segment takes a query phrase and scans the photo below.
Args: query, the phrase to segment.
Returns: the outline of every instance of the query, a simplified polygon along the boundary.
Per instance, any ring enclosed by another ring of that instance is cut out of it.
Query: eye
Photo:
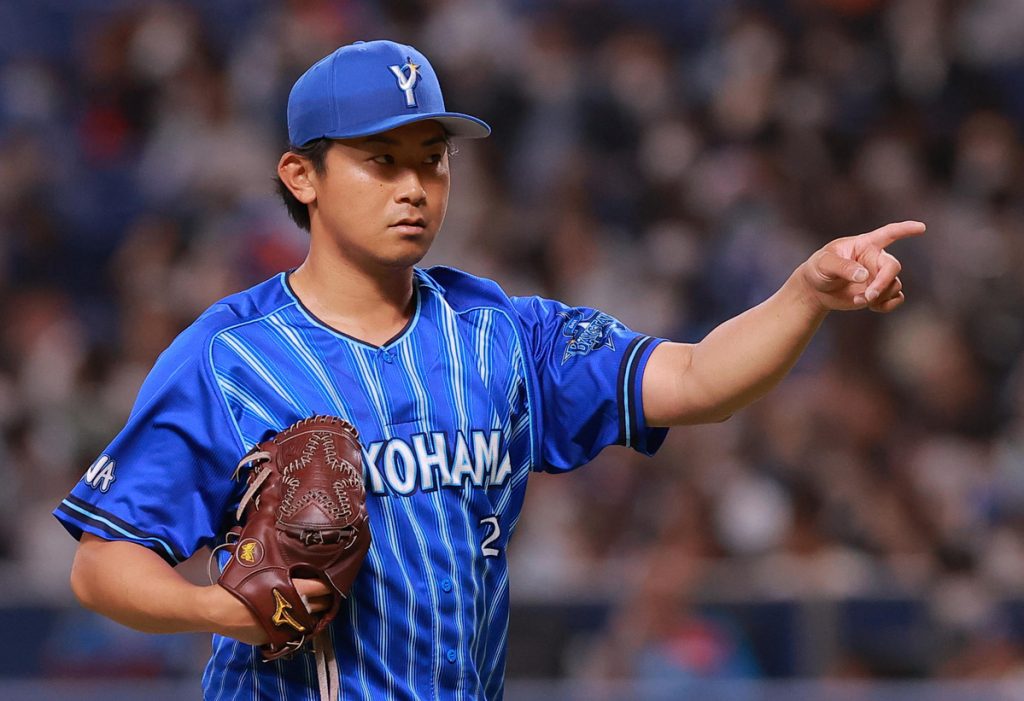
[[[376,163],[383,165],[391,165],[395,163],[394,157],[388,154],[384,154],[373,157],[371,160]]]
[[[435,154],[432,154],[424,161],[429,164],[438,164],[442,161],[443,157],[443,153],[439,153]]]

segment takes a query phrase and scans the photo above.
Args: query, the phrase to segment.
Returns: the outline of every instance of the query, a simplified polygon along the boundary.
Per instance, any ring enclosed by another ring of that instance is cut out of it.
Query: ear
[[[309,160],[289,151],[283,154],[278,164],[277,171],[281,180],[296,198],[300,202],[304,204],[312,204],[316,199],[316,192],[314,184],[316,174]]]

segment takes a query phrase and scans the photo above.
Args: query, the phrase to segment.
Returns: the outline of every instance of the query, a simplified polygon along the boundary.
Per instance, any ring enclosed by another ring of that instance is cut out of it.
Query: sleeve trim
[[[617,386],[618,401],[620,409],[619,416],[619,438],[618,443],[622,445],[631,446],[638,431],[638,412],[637,407],[633,406],[635,395],[633,388],[635,384],[637,371],[645,350],[650,344],[653,339],[648,336],[638,336],[632,340],[625,350],[619,370]]]
[[[57,511],[99,535],[104,534],[118,540],[130,540],[157,552],[160,556],[174,566],[187,559],[164,539],[148,535],[114,515],[69,494],[58,506]]]

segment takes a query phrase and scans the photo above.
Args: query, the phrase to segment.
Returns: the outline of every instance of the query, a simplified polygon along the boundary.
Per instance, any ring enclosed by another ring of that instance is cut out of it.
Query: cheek
[[[354,216],[363,217],[370,212],[379,211],[389,197],[385,184],[375,179],[367,177],[357,177],[349,179],[343,186],[332,191],[331,195],[334,206],[339,212],[346,213],[349,217]]]
[[[446,172],[444,177],[439,178],[428,187],[428,202],[432,203],[434,209],[442,214],[446,211],[450,189],[450,179]]]

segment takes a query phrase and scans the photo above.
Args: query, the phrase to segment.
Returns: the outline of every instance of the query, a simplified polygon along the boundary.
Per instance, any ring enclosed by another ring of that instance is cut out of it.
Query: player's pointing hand
[[[815,253],[801,266],[802,278],[806,284],[810,297],[823,310],[850,310],[866,308],[878,312],[891,312],[904,301],[901,282],[898,276],[901,266],[898,260],[884,249],[896,241],[925,233],[925,224],[915,221],[906,221],[887,225],[868,233],[836,239]]]

